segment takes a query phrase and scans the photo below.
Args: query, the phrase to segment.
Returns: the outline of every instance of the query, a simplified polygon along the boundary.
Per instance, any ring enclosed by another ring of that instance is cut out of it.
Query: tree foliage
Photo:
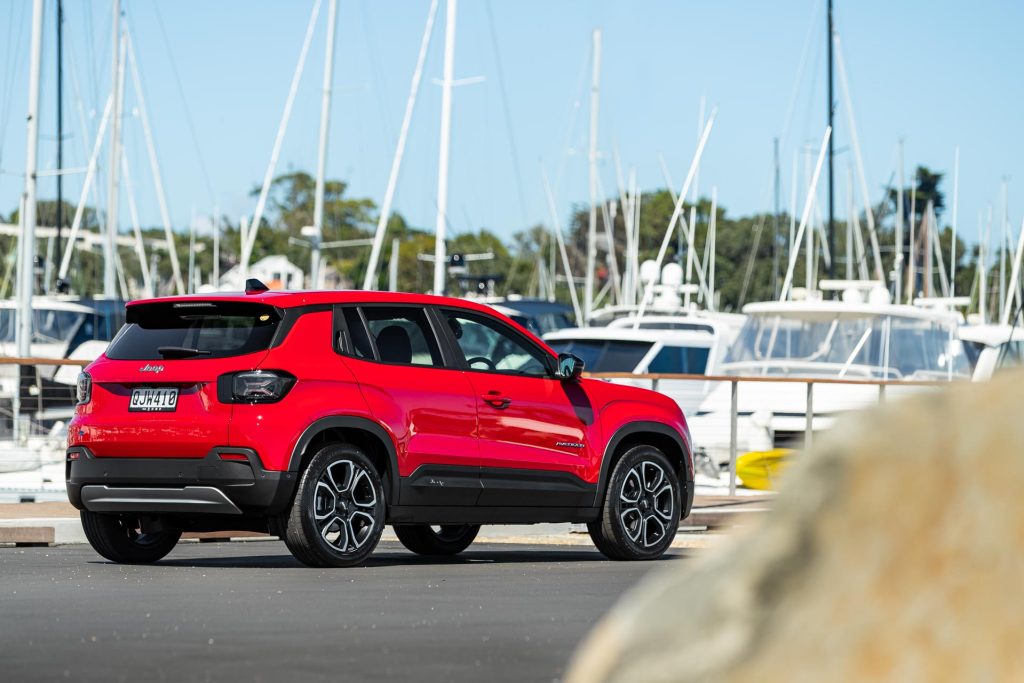
[[[790,217],[764,214],[734,218],[722,204],[717,205],[714,282],[719,310],[738,310],[744,303],[775,298],[789,262]],[[449,236],[448,254],[493,254],[493,259],[468,262],[468,277],[450,274],[447,292],[458,295],[481,278],[493,277],[499,293],[547,296],[541,287],[545,274],[557,273],[556,298],[569,303],[568,283],[552,231],[540,223],[515,232],[507,243],[486,227]],[[311,245],[302,228],[313,224],[316,178],[303,171],[290,171],[274,179],[251,260],[281,253],[308,273]],[[375,282],[378,288],[388,288],[393,245],[398,244],[397,289],[424,293],[433,287],[433,231],[412,226],[398,212],[390,215]],[[373,200],[349,196],[347,184],[334,178],[325,182],[323,240],[327,242],[372,238],[378,216]],[[913,185],[904,191],[903,282],[907,281],[911,220],[914,224],[919,264],[926,248],[920,227],[930,200],[940,220],[944,212],[943,174],[920,166],[914,174]],[[626,264],[626,225],[621,207],[602,206],[597,212],[598,256],[596,278],[599,291],[608,281],[613,254],[621,274]],[[670,192],[662,189],[640,195],[639,262],[656,258],[675,208]],[[689,248],[682,227],[695,211],[694,264],[705,262],[711,206],[709,199],[701,197],[693,207],[686,202],[674,232],[669,238],[665,262],[677,262],[686,270]],[[338,286],[361,287],[369,260],[369,246],[348,246],[322,250],[328,267],[339,274]],[[572,207],[564,236],[566,252],[574,278],[581,282],[585,269],[590,207],[583,204]],[[102,249],[75,249],[69,274],[73,292],[85,295],[99,294],[102,280]],[[899,251],[894,245],[897,204],[895,191],[890,191],[878,219],[878,238],[886,281],[890,286]],[[172,293],[171,262],[163,248],[164,232],[159,226],[142,229],[157,282],[157,293]],[[956,238],[956,294],[978,293],[978,251]],[[239,224],[221,216],[220,270],[222,274],[241,259]],[[197,237],[193,256],[203,284],[210,280],[213,263],[212,234],[204,229]],[[140,265],[134,248],[122,246],[117,251],[134,296],[142,295],[139,280]],[[836,222],[835,269],[838,278],[848,277],[846,257],[847,222]],[[1,265],[9,287],[1,293],[10,296],[16,238],[0,239],[6,258]],[[950,269],[953,250],[951,228],[943,226],[938,235],[946,271]],[[863,262],[871,278],[876,272],[864,214],[859,218],[865,250]],[[83,209],[82,231],[99,234],[102,216],[92,207]],[[188,232],[176,232],[176,252],[183,271],[188,265],[190,250]],[[38,203],[41,226],[56,222],[56,202],[44,200]],[[794,263],[793,284],[804,285],[806,261],[802,246]],[[826,262],[816,235],[815,273],[819,279],[826,276]],[[39,252],[59,263],[60,255],[41,240]],[[76,206],[65,200],[63,210],[65,224],[70,224]],[[604,221],[610,220],[613,246],[609,253]],[[851,275],[858,278],[860,262],[855,258]],[[912,213],[909,200],[911,188],[917,195]],[[16,224],[19,212],[13,211],[7,221]],[[774,252],[778,252],[778,272],[773,269]],[[699,281],[694,265],[689,281]],[[919,274],[914,289],[924,288]]]

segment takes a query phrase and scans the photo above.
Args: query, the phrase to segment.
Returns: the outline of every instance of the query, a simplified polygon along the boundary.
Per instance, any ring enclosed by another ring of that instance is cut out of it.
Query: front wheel
[[[91,546],[103,557],[113,562],[127,564],[146,564],[155,562],[163,558],[174,548],[181,536],[181,531],[170,530],[148,533],[141,530],[137,518],[82,510],[80,516],[84,532]]]
[[[480,525],[442,525],[437,527],[424,524],[415,524],[411,525],[394,525],[393,528],[400,542],[409,550],[420,555],[437,556],[449,556],[458,554],[467,548],[474,540],[480,529]]]
[[[314,456],[302,475],[293,504],[284,521],[284,540],[291,553],[304,564],[315,567],[346,567],[360,564],[373,552],[382,534],[385,517],[385,496],[380,476],[371,460],[358,447],[347,444],[333,444],[321,448]]]
[[[659,558],[670,546],[677,532],[681,510],[681,488],[676,470],[661,451],[651,446],[635,446],[625,453],[614,466],[606,489],[600,518],[588,524],[588,531],[598,550],[611,559],[620,560],[646,560]]]

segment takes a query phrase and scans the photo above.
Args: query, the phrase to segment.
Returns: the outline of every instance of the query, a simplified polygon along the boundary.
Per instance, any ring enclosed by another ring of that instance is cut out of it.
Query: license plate
[[[174,412],[176,408],[179,392],[179,388],[151,387],[138,387],[132,389],[129,406],[129,412]]]

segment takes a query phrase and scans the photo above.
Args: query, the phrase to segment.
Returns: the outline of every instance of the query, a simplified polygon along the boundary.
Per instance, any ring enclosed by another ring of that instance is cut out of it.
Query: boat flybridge
[[[743,309],[748,318],[738,338],[727,353],[719,371],[723,375],[812,379],[886,380],[898,383],[886,388],[886,399],[921,390],[919,385],[898,386],[899,381],[949,381],[970,379],[972,368],[959,336],[960,313],[946,308],[893,304],[882,283],[870,281],[821,281],[821,291],[794,290],[791,300],[753,303]],[[737,454],[788,447],[802,441],[807,424],[807,388],[805,383],[741,382],[738,389]],[[730,452],[731,389],[724,382],[711,393],[688,421],[698,450],[713,467],[727,467]],[[812,430],[827,428],[838,414],[875,404],[879,398],[878,386],[851,384],[821,384],[814,387]],[[824,299],[823,291],[841,291],[841,299]]]
[[[716,374],[728,348],[735,339],[743,323],[744,316],[701,309],[694,304],[686,305],[684,297],[697,293],[697,288],[682,283],[682,268],[673,262],[663,267],[658,282],[652,282],[651,262],[645,262],[641,268],[641,277],[652,286],[652,302],[641,311],[640,306],[622,305],[605,307],[594,312],[590,327],[564,329],[544,334],[544,340],[557,352],[573,353],[583,359],[588,372],[620,372],[636,374],[656,373],[706,375]],[[659,380],[658,390],[676,400],[687,415],[695,412],[715,383],[690,380]],[[646,379],[617,378],[611,381],[650,388],[651,381]]]

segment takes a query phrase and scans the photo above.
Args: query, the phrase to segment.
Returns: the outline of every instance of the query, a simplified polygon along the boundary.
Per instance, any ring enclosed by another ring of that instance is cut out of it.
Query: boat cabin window
[[[42,343],[47,344],[64,343],[75,331],[84,314],[80,312],[45,308],[35,308],[33,312],[33,328],[32,343]],[[9,308],[0,309],[0,342],[16,342],[17,316],[17,309]]]
[[[648,372],[653,373],[700,374],[705,374],[710,348],[675,346],[664,346],[649,363]]]
[[[855,377],[875,377],[929,379],[970,376],[970,361],[957,337],[955,324],[909,316],[867,316],[856,318],[808,319],[792,316],[753,315],[749,317],[724,362],[748,367],[755,366],[765,374],[822,374]]]
[[[549,346],[558,353],[572,353],[584,360],[586,370],[592,372],[633,372],[652,347],[652,342],[617,340],[585,339],[576,339],[572,340],[549,340]]]

